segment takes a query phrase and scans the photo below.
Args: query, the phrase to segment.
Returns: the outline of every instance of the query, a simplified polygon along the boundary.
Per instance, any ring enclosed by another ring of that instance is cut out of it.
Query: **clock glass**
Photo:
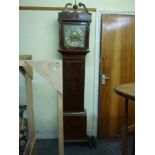
[[[73,48],[84,48],[85,43],[84,39],[85,41],[85,36],[86,26],[84,25],[64,25],[64,45],[66,49]]]

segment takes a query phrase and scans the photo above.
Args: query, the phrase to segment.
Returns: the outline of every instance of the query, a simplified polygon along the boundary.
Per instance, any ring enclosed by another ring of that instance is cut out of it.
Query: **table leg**
[[[122,151],[122,155],[127,155],[128,153],[128,98],[125,98],[125,110],[124,125],[124,132],[123,136]]]

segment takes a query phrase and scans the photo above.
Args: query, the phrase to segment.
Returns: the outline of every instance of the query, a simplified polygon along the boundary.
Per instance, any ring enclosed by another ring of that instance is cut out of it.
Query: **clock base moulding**
[[[58,50],[63,56],[65,54],[70,55],[68,54],[75,55],[85,55],[91,51],[85,50],[74,50],[74,51],[70,49],[71,50],[66,50],[60,49]]]

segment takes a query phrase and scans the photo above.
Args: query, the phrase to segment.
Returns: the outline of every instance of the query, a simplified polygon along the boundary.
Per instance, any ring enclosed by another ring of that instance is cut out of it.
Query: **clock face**
[[[84,48],[85,44],[85,36],[86,26],[84,25],[64,25],[64,45],[66,49],[68,49],[73,48],[71,49],[78,48]]]

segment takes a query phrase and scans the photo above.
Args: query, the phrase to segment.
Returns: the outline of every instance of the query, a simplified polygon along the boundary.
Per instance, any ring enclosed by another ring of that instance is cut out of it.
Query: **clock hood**
[[[63,22],[68,21],[81,22],[81,21],[90,23],[91,22],[92,14],[88,12],[87,8],[86,7],[83,3],[79,3],[79,7],[83,6],[85,8],[83,9],[79,9],[76,4],[76,8],[74,3],[73,8],[74,9],[70,8],[69,9],[66,7],[71,6],[73,5],[71,3],[67,3],[66,6],[65,6],[63,11],[58,13],[58,20],[60,23]]]

